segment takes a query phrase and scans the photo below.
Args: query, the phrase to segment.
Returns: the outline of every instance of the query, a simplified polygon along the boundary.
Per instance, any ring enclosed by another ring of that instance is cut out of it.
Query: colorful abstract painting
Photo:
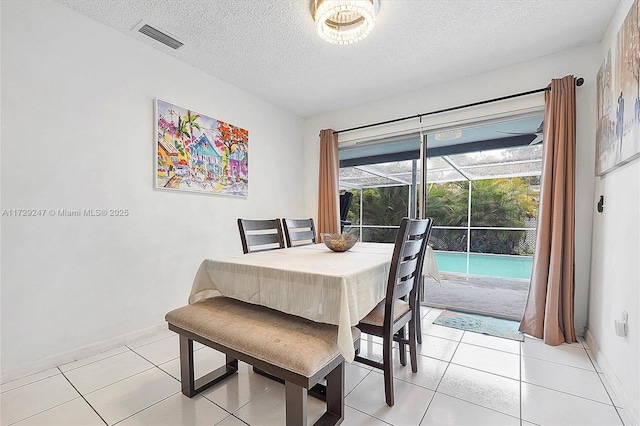
[[[596,153],[596,175],[602,175],[621,165],[640,157],[640,33],[639,29],[640,19],[640,2],[636,0],[633,4],[617,36],[614,44],[609,51],[597,75],[597,116]]]
[[[179,106],[157,99],[156,104],[156,125],[157,135],[156,148],[157,156],[156,187],[171,190],[177,190],[231,196],[246,197],[248,193],[248,131],[221,121]]]

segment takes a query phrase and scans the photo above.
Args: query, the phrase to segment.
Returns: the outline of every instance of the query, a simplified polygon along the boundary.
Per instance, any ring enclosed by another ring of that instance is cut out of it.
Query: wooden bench
[[[307,391],[326,377],[326,398],[327,410],[315,425],[338,425],[344,420],[344,360],[337,347],[337,326],[314,322],[303,318],[286,314],[275,310],[225,297],[215,297],[176,309],[166,314],[169,329],[179,334],[182,393],[190,397],[218,383],[237,372],[239,359],[268,374],[284,380],[286,399],[286,425],[307,425]],[[226,354],[226,364],[196,380],[194,374],[193,340]],[[354,345],[358,350],[360,334],[359,330],[353,326]]]

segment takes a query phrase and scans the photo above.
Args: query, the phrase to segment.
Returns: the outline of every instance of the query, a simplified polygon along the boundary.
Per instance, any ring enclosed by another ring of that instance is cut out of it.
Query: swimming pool
[[[435,251],[435,255],[438,266],[440,272],[450,272],[501,277],[530,279],[533,259],[532,256],[520,256],[472,253],[470,254],[458,252],[440,251]]]

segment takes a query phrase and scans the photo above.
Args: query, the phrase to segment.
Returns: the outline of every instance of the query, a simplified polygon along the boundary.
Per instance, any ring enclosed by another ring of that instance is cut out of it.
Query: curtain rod
[[[415,115],[380,122],[341,130],[335,131],[332,134],[336,134],[378,126],[397,122],[417,118],[421,118],[425,116],[471,107],[504,100],[528,95],[548,91],[550,90],[550,86],[538,89],[514,94],[506,96],[491,99],[457,106]],[[581,77],[576,79],[576,86],[581,86],[584,82],[584,78]]]

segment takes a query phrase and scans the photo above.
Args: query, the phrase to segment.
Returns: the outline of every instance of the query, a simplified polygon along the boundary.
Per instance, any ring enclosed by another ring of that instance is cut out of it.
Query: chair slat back
[[[313,218],[305,219],[288,219],[286,218],[282,220],[285,238],[287,246],[290,247],[312,244],[316,244],[316,232]]]
[[[260,220],[238,219],[238,225],[244,253],[249,253],[261,251],[285,248],[284,240],[281,223],[279,219]]]
[[[414,309],[417,299],[417,287],[420,282],[425,253],[433,222],[432,217],[422,220],[403,218],[395,242],[390,271],[385,302],[385,326],[391,326],[393,316],[394,299],[408,297],[411,308]]]

